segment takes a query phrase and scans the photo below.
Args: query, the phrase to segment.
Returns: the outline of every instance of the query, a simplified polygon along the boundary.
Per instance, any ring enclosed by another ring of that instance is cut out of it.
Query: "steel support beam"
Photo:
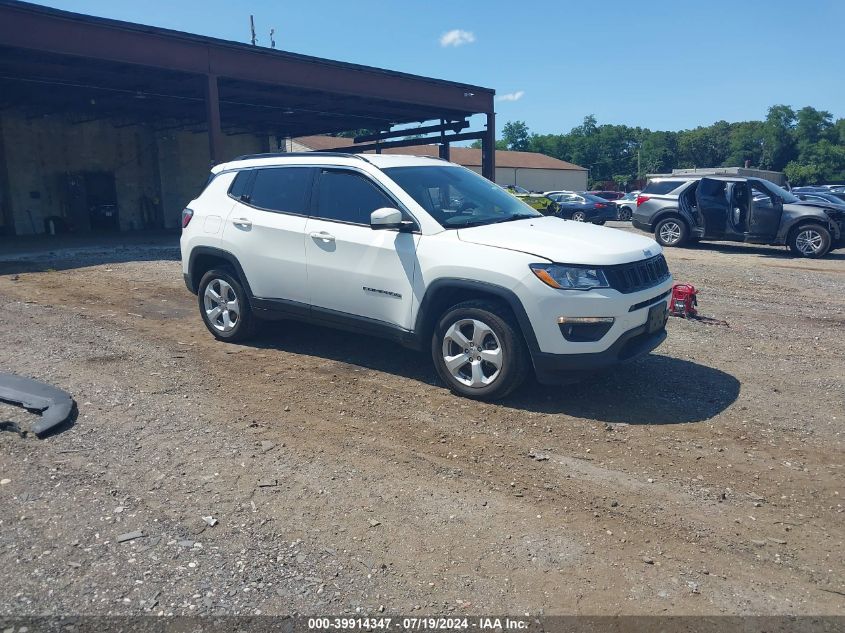
[[[433,136],[429,137],[363,144],[349,146],[349,145],[321,151],[356,153],[371,151],[376,151],[398,147],[408,147],[424,145],[437,144],[442,142],[441,136]],[[470,140],[475,140],[482,139],[486,132],[470,132],[445,136],[446,143]]]
[[[218,79],[216,75],[210,74],[207,77],[206,102],[210,161],[212,165],[222,161],[223,141],[220,113]]]
[[[491,111],[486,114],[487,120],[486,130],[482,133],[482,175],[489,180],[495,182],[496,169],[495,166],[495,113]]]

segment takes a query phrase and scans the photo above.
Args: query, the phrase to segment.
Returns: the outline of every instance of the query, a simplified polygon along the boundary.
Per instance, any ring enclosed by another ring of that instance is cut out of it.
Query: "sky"
[[[259,46],[269,46],[269,29],[274,28],[277,49],[461,82],[496,89],[497,128],[512,120],[524,120],[533,133],[565,133],[592,113],[600,122],[669,130],[687,129],[721,120],[736,121],[764,118],[769,105],[783,103],[798,108],[808,105],[845,118],[845,0],[715,0],[710,2],[609,0],[527,0],[520,2],[497,0],[194,0],[57,0],[38,3],[61,9],[168,28],[242,42],[249,42],[249,14],[254,14]]]

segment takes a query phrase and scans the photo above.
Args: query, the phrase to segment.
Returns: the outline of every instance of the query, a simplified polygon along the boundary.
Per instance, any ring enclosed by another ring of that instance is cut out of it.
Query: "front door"
[[[329,318],[350,315],[410,330],[412,288],[416,265],[416,249],[420,235],[392,230],[372,230],[369,221],[371,211],[387,207],[396,208],[397,204],[367,176],[351,170],[329,168],[321,170],[312,212],[306,227],[306,252],[308,283],[311,295],[312,310],[315,315]]]
[[[704,238],[719,238],[725,234],[729,208],[728,194],[726,190],[726,181],[708,178],[702,178],[697,187],[695,196],[698,209],[704,224]]]
[[[783,208],[783,201],[759,181],[749,180],[750,192],[750,206],[748,234],[749,238],[771,239],[777,234],[780,224]]]

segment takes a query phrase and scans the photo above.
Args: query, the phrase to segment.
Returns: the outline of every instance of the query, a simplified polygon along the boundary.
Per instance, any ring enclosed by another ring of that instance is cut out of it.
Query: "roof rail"
[[[348,158],[356,158],[367,161],[361,155],[353,153],[333,152],[309,151],[311,152],[273,152],[252,154],[242,155],[225,162],[231,162],[254,159],[265,158],[289,157],[318,156],[343,157]]]

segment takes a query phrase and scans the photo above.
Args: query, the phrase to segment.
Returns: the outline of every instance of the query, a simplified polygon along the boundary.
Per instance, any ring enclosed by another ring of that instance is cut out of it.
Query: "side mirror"
[[[775,195],[777,196],[773,196],[772,200],[774,208],[782,211],[784,202],[782,197]]]
[[[398,209],[390,208],[381,208],[372,212],[370,218],[370,225],[373,230],[394,229],[399,229],[402,225],[402,213]]]

